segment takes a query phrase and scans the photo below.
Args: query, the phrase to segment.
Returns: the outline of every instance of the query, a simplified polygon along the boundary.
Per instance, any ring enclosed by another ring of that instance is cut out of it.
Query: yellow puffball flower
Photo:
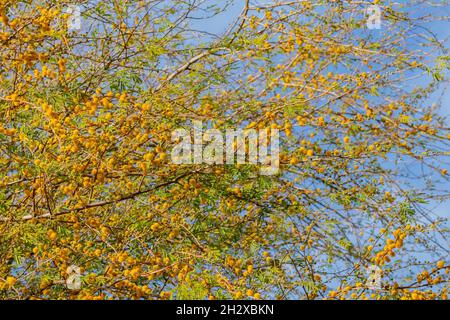
[[[4,25],[8,25],[9,20],[7,16],[6,15],[2,13],[1,15],[0,13],[0,22]]]
[[[56,240],[57,236],[57,233],[55,231],[51,230],[49,230],[47,234],[50,240],[52,241]]]
[[[346,138],[345,136],[343,140],[344,142],[344,143],[348,144],[350,141],[350,137],[346,136]]]
[[[299,159],[297,157],[293,156],[290,161],[291,166],[292,165],[295,165],[299,163]]]
[[[160,227],[159,223],[153,223],[151,226],[151,230],[154,231],[155,231]]]
[[[442,259],[441,261],[437,262],[436,266],[438,267],[436,268],[442,269],[444,267],[445,263]]]
[[[6,284],[10,287],[14,286],[15,282],[16,284],[17,279],[15,277],[9,276],[6,279]]]

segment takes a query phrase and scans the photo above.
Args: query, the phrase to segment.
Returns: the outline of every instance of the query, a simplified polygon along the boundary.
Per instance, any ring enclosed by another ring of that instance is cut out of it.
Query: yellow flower
[[[290,161],[291,166],[292,165],[295,165],[299,163],[299,161],[297,157],[293,156]]]
[[[5,25],[8,25],[9,20],[7,16],[3,13],[1,14],[0,15],[0,22]]]
[[[57,237],[57,233],[55,231],[51,230],[49,230],[47,234],[49,238],[51,241],[55,241]]]
[[[15,282],[16,284],[17,279],[15,277],[9,276],[6,279],[6,284],[10,287],[14,286]]]

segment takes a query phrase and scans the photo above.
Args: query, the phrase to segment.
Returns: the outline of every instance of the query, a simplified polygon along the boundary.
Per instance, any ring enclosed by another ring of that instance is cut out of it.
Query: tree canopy
[[[446,19],[430,1],[341,1],[325,0],[279,1],[149,0],[79,1],[81,28],[73,28],[69,1],[0,1],[0,299],[446,299],[449,273],[447,216],[428,211],[426,204],[449,200],[449,162],[450,130],[437,96],[445,83],[450,62],[446,44],[429,30],[430,21]],[[171,132],[180,128],[190,129],[193,120],[222,131],[228,128],[280,130],[280,171],[275,175],[262,175],[257,165],[174,164],[169,156],[174,145]],[[368,29],[366,9],[377,4],[382,12],[382,29]],[[367,269],[373,265],[382,270],[381,288],[367,288]],[[65,285],[71,265],[79,268],[81,287],[73,291]],[[237,7],[241,11],[232,19],[228,13]]]

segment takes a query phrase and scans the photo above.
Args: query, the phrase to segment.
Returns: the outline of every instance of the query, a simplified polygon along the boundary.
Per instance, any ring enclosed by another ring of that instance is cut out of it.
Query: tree
[[[258,1],[91,1],[79,4],[82,22],[80,31],[69,2],[1,0],[0,142],[0,297],[18,299],[176,299],[185,298],[370,299],[446,299],[449,267],[446,218],[426,211],[424,203],[448,199],[448,157],[450,131],[436,104],[430,105],[430,97],[442,88],[449,62],[448,49],[427,30],[429,15],[439,18],[428,0],[393,5],[388,1],[284,1],[263,5]],[[264,177],[256,165],[173,165],[169,155],[175,143],[170,134],[181,127],[189,130],[194,119],[222,131],[228,128],[281,130],[280,173]],[[218,35],[199,30],[198,21],[226,15],[231,4],[243,8],[229,28]],[[378,5],[382,13],[382,29],[368,30],[365,11],[371,5]],[[368,288],[366,267],[382,269],[381,288]],[[68,290],[65,280],[76,270],[78,266],[82,287]]]

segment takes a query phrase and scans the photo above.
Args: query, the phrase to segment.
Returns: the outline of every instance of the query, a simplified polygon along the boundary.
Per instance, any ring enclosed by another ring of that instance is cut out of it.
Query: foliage
[[[266,6],[250,1],[235,2],[244,8],[228,30],[215,36],[194,26],[200,18],[206,21],[227,12],[230,1],[91,1],[82,3],[82,30],[69,30],[64,9],[68,1],[0,1],[0,297],[4,299],[230,299],[324,299],[447,299],[449,265],[446,218],[425,211],[423,203],[449,198],[448,190],[440,190],[443,181],[449,182],[448,165],[450,132],[436,105],[429,106],[428,96],[438,91],[448,67],[448,50],[433,38],[419,34],[425,20],[407,14],[434,7],[427,1],[409,1],[394,5],[387,1],[372,1],[384,10],[382,30],[367,30],[364,11],[370,1],[278,1]],[[250,127],[281,130],[281,174],[264,178],[256,165],[175,165],[170,162],[171,132],[195,119],[217,129]],[[366,288],[366,268],[373,264],[383,268],[383,286],[379,291]],[[70,290],[63,285],[70,265],[80,266],[83,280],[81,290]]]

